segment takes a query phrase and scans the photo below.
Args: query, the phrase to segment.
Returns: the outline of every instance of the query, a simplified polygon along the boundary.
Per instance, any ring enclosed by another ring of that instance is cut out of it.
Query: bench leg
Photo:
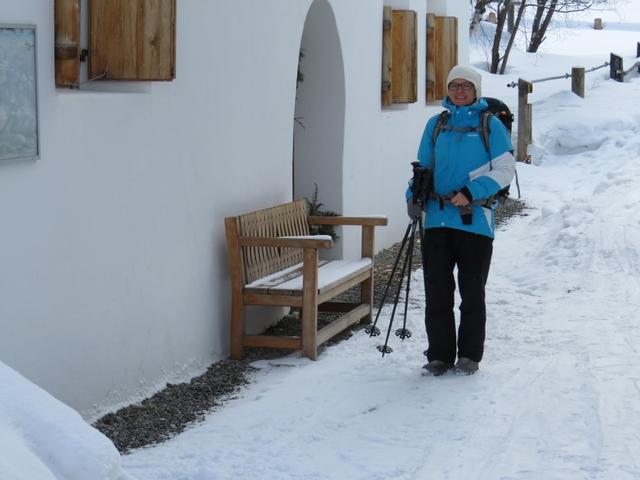
[[[373,260],[374,256],[374,249],[375,237],[374,226],[363,226],[362,230],[361,251],[363,258],[367,257]],[[371,275],[368,279],[361,283],[361,303],[370,306],[370,312],[373,312],[373,296],[374,298],[373,285],[374,271],[372,265]],[[361,319],[361,323],[366,324],[371,323],[372,318],[371,313]]]
[[[373,271],[371,277],[361,283],[361,289],[360,302],[365,305],[369,305],[370,309],[370,312],[373,312]],[[362,318],[360,323],[365,324],[370,324],[372,320],[371,313]]]
[[[316,361],[317,355],[317,319],[318,311],[317,294],[318,290],[317,283],[318,253],[316,249],[304,249],[303,278],[303,295],[302,318],[302,355]]]
[[[240,296],[234,293],[232,296],[232,307],[230,333],[230,357],[235,360],[239,360],[243,358],[244,352],[243,343],[244,335],[245,307]]]

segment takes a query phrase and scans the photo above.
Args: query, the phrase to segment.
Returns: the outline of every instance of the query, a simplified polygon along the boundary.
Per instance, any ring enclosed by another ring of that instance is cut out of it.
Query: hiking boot
[[[444,362],[439,360],[433,360],[422,367],[427,371],[425,373],[429,375],[436,376],[440,376],[444,374],[449,370],[453,368],[453,365]]]
[[[479,368],[479,362],[470,359],[465,357],[460,357],[455,365],[455,372],[461,374],[466,375],[470,375],[475,373]]]

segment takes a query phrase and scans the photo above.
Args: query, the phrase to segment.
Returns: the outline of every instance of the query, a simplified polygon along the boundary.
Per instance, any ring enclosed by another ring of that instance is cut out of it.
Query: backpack
[[[489,106],[480,114],[480,123],[478,127],[468,127],[464,129],[454,129],[457,131],[478,131],[485,149],[489,155],[490,159],[490,170],[491,168],[491,161],[489,144],[490,130],[490,118],[493,116],[497,117],[511,135],[514,116],[506,104],[501,100],[491,97],[483,97]],[[441,130],[454,130],[448,124],[450,113],[447,109],[440,113],[436,124],[432,139],[432,146],[435,146],[437,138]],[[509,196],[510,185],[507,185],[491,197],[482,202],[482,205],[489,207],[497,200],[497,207],[501,207]],[[515,177],[518,194],[518,198],[520,198],[520,189],[516,171]]]

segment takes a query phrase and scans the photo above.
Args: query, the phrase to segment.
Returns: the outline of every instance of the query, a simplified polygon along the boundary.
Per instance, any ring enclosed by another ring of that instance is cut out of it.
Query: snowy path
[[[640,176],[638,124],[630,124],[618,142],[610,141],[594,150],[571,155],[547,155],[542,166],[520,166],[523,188],[535,198],[528,216],[515,219],[497,238],[488,294],[489,321],[486,355],[477,376],[421,377],[422,351],[427,345],[422,326],[421,272],[417,272],[409,320],[414,336],[403,344],[393,338],[394,353],[381,360],[374,347],[378,342],[362,334],[324,352],[317,363],[291,357],[271,364],[262,361],[255,383],[239,398],[209,417],[207,421],[162,446],[136,452],[123,459],[128,471],[140,479],[396,479],[640,479],[640,326],[637,319],[640,302],[640,259],[636,248],[640,243],[640,213],[638,194],[629,183]],[[563,132],[560,144],[579,137]]]
[[[206,421],[165,444],[136,452],[123,458],[126,470],[140,480],[288,479],[449,480],[628,480],[640,478],[640,240],[640,116],[632,107],[640,104],[640,78],[626,84],[593,89],[586,101],[563,92],[535,105],[539,166],[519,166],[522,188],[531,209],[498,233],[488,288],[488,330],[485,358],[477,375],[467,377],[448,375],[438,378],[420,376],[426,342],[423,325],[421,272],[416,272],[409,322],[414,335],[403,344],[393,337],[394,353],[382,359],[374,347],[381,341],[361,334],[323,352],[317,363],[295,358],[260,363],[254,382],[242,395],[208,417]],[[610,109],[611,103],[631,108]]]

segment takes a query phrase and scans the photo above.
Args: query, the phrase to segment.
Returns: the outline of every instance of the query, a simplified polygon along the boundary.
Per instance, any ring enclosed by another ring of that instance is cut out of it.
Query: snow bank
[[[84,422],[78,413],[57,400],[0,361],[0,479],[7,480],[134,480],[131,476],[122,471],[120,456],[113,444],[99,432]]]

